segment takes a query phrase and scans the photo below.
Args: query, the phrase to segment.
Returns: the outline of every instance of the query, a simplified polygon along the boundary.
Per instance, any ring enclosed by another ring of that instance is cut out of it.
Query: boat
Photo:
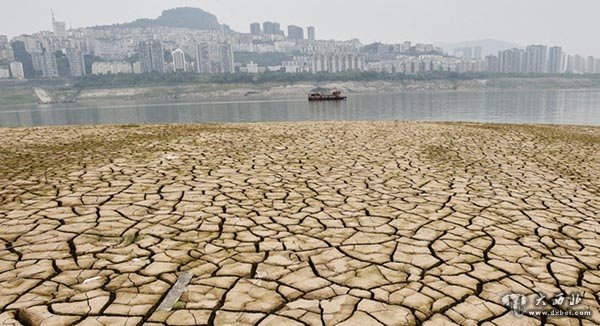
[[[334,90],[331,94],[323,94],[323,92],[314,92],[309,94],[309,101],[339,101],[346,100],[348,96],[342,96],[342,92],[338,90]]]

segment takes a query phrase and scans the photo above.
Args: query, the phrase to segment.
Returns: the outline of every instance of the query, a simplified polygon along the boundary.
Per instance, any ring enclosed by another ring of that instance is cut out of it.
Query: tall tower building
[[[565,72],[570,73],[574,73],[574,57],[571,55],[565,55],[564,61],[565,71]]]
[[[181,50],[181,49],[177,49],[172,52],[174,70],[177,71],[181,71],[185,72],[186,70],[186,60],[184,51]]]
[[[53,30],[55,35],[60,38],[65,38],[67,35],[66,28],[66,24],[67,23],[63,22],[56,21],[54,13],[53,9],[51,12],[52,14],[52,20]]]
[[[196,46],[196,69],[197,73],[206,74],[227,74],[235,72],[235,68],[233,52],[233,47],[229,44],[201,43]]]
[[[585,72],[589,74],[591,74],[595,73],[595,59],[593,56],[589,56],[586,60],[586,67]]]
[[[262,34],[262,31],[260,23],[252,23],[250,26],[250,33],[253,35],[258,35]]]
[[[235,73],[235,67],[233,51],[233,47],[229,44],[223,44],[219,46],[219,52],[222,70],[221,72],[224,74],[231,74]]]
[[[525,50],[515,48],[499,52],[499,72],[506,73],[522,73],[526,71],[527,62],[527,58]]]
[[[300,40],[304,39],[304,31],[301,27],[293,25],[289,25],[288,28],[288,38],[296,40]]]
[[[585,58],[582,56],[578,54],[576,54],[573,58],[574,62],[573,66],[574,68],[574,72],[580,74],[585,73],[585,68],[586,70],[585,63]]]
[[[76,77],[82,76],[86,74],[84,57],[82,52],[74,49],[67,50],[67,58],[69,63],[70,71],[71,76]]]
[[[32,64],[33,70],[39,74],[43,72],[44,61],[43,56],[43,51],[37,50],[31,52]]]
[[[211,64],[210,65],[211,59],[211,54],[213,50],[210,43],[202,43],[196,45],[196,72],[202,74],[208,74],[212,73]]]
[[[470,60],[473,59],[473,48],[470,47],[466,47],[462,49],[463,53],[463,57]]]
[[[156,40],[151,40],[149,41],[144,41],[140,42],[138,50],[140,56],[141,68],[142,72],[145,73],[153,72],[164,73],[165,71],[164,58],[164,54],[161,42]]]
[[[12,61],[16,58],[14,58],[14,53],[6,35],[0,35],[0,60],[3,60]]]
[[[43,53],[42,64],[42,69],[43,77],[48,78],[55,78],[59,77],[59,73],[55,53],[54,53],[50,51],[46,51]]]
[[[526,48],[526,52],[527,60],[526,67],[527,67],[525,72],[530,73],[543,73],[547,72],[547,46],[541,45],[531,45]]]
[[[316,32],[315,27],[311,26],[307,28],[308,40],[313,41],[317,40],[316,39]]]
[[[274,31],[274,23],[272,22],[264,22],[263,25],[263,32],[264,34],[268,34],[270,35],[275,34]]]
[[[499,58],[493,55],[490,55],[485,57],[485,71],[495,73],[500,72],[500,63]]]
[[[284,34],[279,23],[275,22],[273,24],[273,34],[278,35],[282,35]]]
[[[474,59],[478,60],[483,59],[483,50],[481,46],[477,46],[475,47],[474,48]]]
[[[548,68],[548,72],[554,74],[564,73],[563,66],[563,55],[562,48],[557,46],[554,46],[549,48]]]

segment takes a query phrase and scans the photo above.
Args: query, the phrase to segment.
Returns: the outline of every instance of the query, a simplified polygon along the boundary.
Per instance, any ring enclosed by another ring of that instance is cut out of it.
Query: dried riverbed
[[[600,128],[404,122],[358,123],[341,122],[163,126],[121,126],[0,129],[0,324],[67,325],[226,325],[337,325],[476,324],[497,325],[580,324],[576,319],[515,317],[502,304],[502,296],[510,292],[529,295],[528,308],[532,308],[538,291],[553,295],[559,292],[584,294],[579,308],[593,310],[583,325],[599,324],[600,258]]]

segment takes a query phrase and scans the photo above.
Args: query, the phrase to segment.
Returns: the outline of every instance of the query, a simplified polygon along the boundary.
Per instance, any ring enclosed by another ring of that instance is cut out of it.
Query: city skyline
[[[600,58],[570,53],[557,44],[531,44],[521,48],[509,43],[495,44],[498,48],[493,51],[481,45],[444,48],[431,43],[414,42],[407,40],[393,44],[377,43],[365,44],[357,39],[343,41],[316,39],[318,28],[311,26],[305,28],[295,25],[288,25],[287,34],[279,21],[252,22],[246,32],[234,32],[229,25],[219,23],[217,16],[197,8],[181,7],[165,11],[156,19],[137,20],[131,24],[84,28],[66,29],[66,23],[57,19],[52,9],[51,14],[52,30],[10,38],[0,34],[0,79],[79,77],[84,75],[194,72],[206,75],[244,73],[280,72],[291,73],[314,73],[371,72],[397,74],[460,73],[552,74],[600,74]],[[246,59],[236,60],[234,53]]]
[[[405,1],[372,0],[367,7],[356,2],[350,3],[334,0],[318,6],[321,10],[314,11],[317,1],[291,1],[283,3],[270,0],[259,0],[251,3],[234,0],[227,1],[209,0],[205,1],[181,0],[170,1],[166,5],[164,1],[152,0],[142,2],[137,0],[123,1],[108,0],[101,3],[90,1],[83,3],[72,0],[58,0],[41,3],[30,0],[5,5],[12,14],[11,18],[0,21],[0,34],[6,34],[12,37],[22,34],[28,34],[43,30],[51,30],[50,11],[54,10],[57,20],[67,22],[67,28],[71,26],[75,28],[104,24],[120,23],[146,17],[152,18],[158,16],[162,10],[180,6],[192,6],[201,8],[216,15],[221,23],[229,24],[237,32],[249,32],[249,24],[256,21],[279,21],[283,31],[288,25],[315,26],[319,29],[319,39],[348,39],[357,38],[366,43],[378,41],[392,43],[408,39],[416,39],[428,42],[454,42],[489,38],[514,42],[522,46],[529,44],[559,44],[569,52],[590,55],[600,55],[600,43],[594,41],[594,31],[600,24],[595,22],[593,16],[594,8],[600,9],[600,4],[589,0],[578,0],[567,3],[550,3],[546,1],[534,0],[525,3],[511,0],[498,4],[471,0],[461,0],[450,3],[439,0],[429,0],[416,4]],[[353,28],[348,28],[347,20],[354,22],[363,20],[363,24]],[[336,15],[330,15],[331,10],[335,10]],[[582,6],[591,10],[579,10]],[[569,22],[569,26],[564,25],[565,20]]]

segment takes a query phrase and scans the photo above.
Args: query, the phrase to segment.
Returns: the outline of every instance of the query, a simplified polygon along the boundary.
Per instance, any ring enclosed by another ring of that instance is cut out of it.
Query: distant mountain
[[[162,12],[161,16],[156,19],[139,19],[133,22],[121,24],[98,26],[92,28],[99,29],[122,28],[140,28],[161,27],[184,28],[199,30],[217,30],[221,28],[221,26],[216,16],[201,9],[188,7],[184,7],[167,10]]]
[[[481,46],[483,51],[484,55],[494,54],[495,55],[500,51],[512,48],[519,48],[523,47],[514,43],[504,41],[489,39],[485,39],[483,40],[479,40],[460,42],[455,43],[439,42],[435,43],[435,47],[436,46],[442,47],[445,51],[452,55],[454,53],[454,49],[459,48],[470,47],[474,47]]]

